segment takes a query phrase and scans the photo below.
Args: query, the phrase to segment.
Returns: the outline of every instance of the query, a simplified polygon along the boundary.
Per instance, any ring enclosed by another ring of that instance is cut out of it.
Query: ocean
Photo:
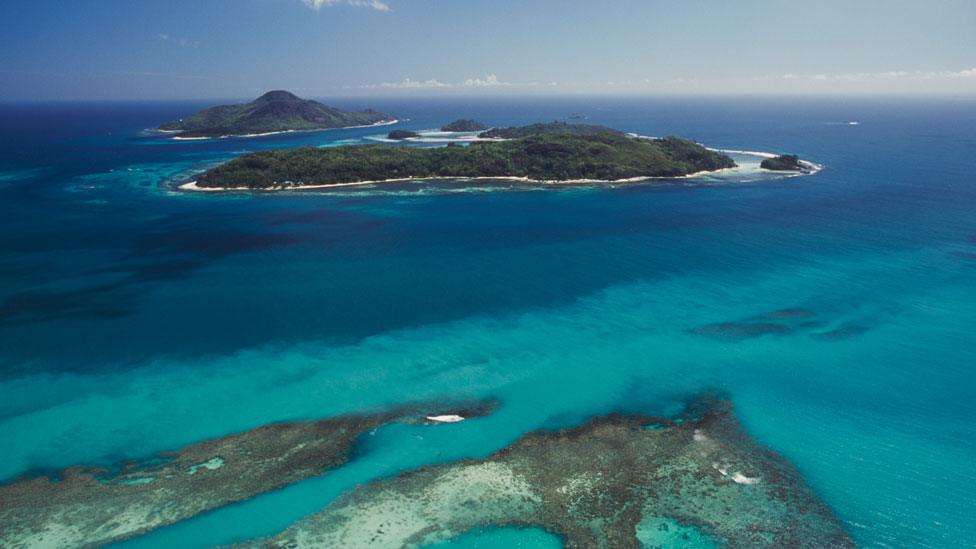
[[[715,148],[797,154],[824,167],[817,175],[793,178],[737,177],[625,185],[531,186],[500,182],[406,183],[332,191],[213,194],[174,191],[195,172],[250,150],[376,142],[391,126],[181,143],[143,130],[202,108],[205,103],[0,104],[0,400],[1,480],[77,465],[108,465],[274,422],[321,418],[441,399],[497,399],[493,415],[432,430],[398,423],[365,436],[352,462],[332,473],[208,513],[123,543],[130,547],[205,547],[269,535],[320,509],[353,486],[427,465],[488,456],[533,430],[565,428],[613,411],[673,414],[688,397],[707,390],[726,394],[750,435],[791,462],[862,547],[959,547],[976,545],[976,335],[976,100],[959,98],[747,98],[509,97],[505,98],[330,100],[339,107],[377,108],[402,120],[395,128],[427,130],[464,116],[498,126],[567,119],[574,112],[592,122],[643,135],[681,135]],[[451,547],[550,547],[559,540],[540,530],[475,531],[451,542]]]

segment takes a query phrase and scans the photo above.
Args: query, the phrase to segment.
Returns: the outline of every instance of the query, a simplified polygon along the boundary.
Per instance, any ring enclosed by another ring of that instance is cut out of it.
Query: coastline
[[[551,185],[600,184],[620,184],[635,183],[645,181],[663,181],[689,179],[705,175],[721,173],[736,168],[726,168],[721,170],[707,171],[702,171],[682,176],[642,176],[613,180],[592,179],[548,180],[533,179],[526,176],[450,176],[408,177],[350,182],[307,185],[281,186],[256,189],[245,187],[201,187],[197,185],[195,180],[177,186],[178,190],[198,192],[231,192],[235,191],[262,192],[274,192],[296,190],[308,190],[347,187],[400,182],[448,180],[471,181],[483,180],[494,181],[507,181],[536,184]]]
[[[385,136],[368,136],[364,138],[375,142],[396,144],[397,143],[451,143],[500,142],[508,140],[504,138],[488,137],[480,137],[481,132],[446,132],[435,129],[417,130],[418,137],[409,137],[402,139],[390,139]]]
[[[609,185],[635,183],[646,181],[669,181],[689,179],[723,173],[738,169],[737,167],[709,171],[705,170],[681,176],[642,176],[613,180],[592,179],[546,180],[533,179],[526,176],[479,176],[475,177],[457,176],[407,177],[349,182],[306,185],[280,186],[264,188],[232,187],[199,187],[194,180],[176,186],[177,190],[192,192],[269,192],[317,190],[402,182],[448,180],[473,181],[481,180],[496,181],[508,181],[533,184],[554,185],[604,184]],[[823,169],[822,165],[803,160],[802,164],[807,167],[809,171],[795,172],[779,172],[762,169],[763,172],[779,174],[784,178],[814,175]],[[775,153],[729,149],[709,149],[714,151],[768,158],[776,158]]]
[[[366,125],[347,126],[332,128],[323,128],[299,130],[284,130],[280,131],[248,134],[232,134],[210,137],[206,136],[192,137],[187,137],[175,136],[170,139],[181,141],[195,141],[221,139],[236,138],[247,138],[305,132],[314,132],[376,127],[382,126],[393,125],[399,123],[400,119],[393,119]],[[182,131],[176,130],[168,130],[154,129],[154,131],[169,133],[182,133]]]

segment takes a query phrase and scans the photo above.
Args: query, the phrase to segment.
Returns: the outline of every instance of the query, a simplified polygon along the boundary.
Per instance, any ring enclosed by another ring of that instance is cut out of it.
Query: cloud
[[[976,67],[958,71],[895,71],[873,72],[828,74],[784,74],[781,78],[785,80],[802,80],[828,82],[863,82],[893,80],[930,80],[939,79],[972,78],[976,77]]]
[[[189,47],[198,48],[202,44],[198,41],[190,39],[186,37],[175,37],[165,33],[158,33],[157,37],[162,41],[176,44],[184,48]]]
[[[423,89],[446,88],[478,88],[502,86],[508,86],[512,84],[500,81],[496,75],[492,73],[487,75],[483,78],[470,78],[458,83],[443,82],[435,78],[424,80],[418,80],[407,78],[397,82],[387,82],[376,84],[361,86],[362,88],[373,89],[379,88],[388,89]]]
[[[330,7],[342,4],[357,7],[364,7],[373,9],[379,11],[391,11],[389,5],[380,0],[301,0],[305,5],[315,10],[319,10],[323,7]]]
[[[484,79],[478,78],[470,78],[465,80],[461,85],[464,87],[488,87],[506,85],[508,85],[499,81],[495,74],[489,74]]]
[[[420,80],[415,80],[407,78],[397,82],[386,82],[376,85],[365,86],[371,88],[413,89],[432,88],[437,88],[452,87],[451,85],[441,82],[436,79]]]
[[[932,73],[928,73],[933,78],[976,78],[976,67],[958,71],[947,71]]]

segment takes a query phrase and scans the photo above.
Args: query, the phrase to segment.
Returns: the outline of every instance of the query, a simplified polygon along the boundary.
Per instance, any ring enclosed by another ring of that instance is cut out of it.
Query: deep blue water
[[[795,464],[863,546],[955,547],[976,545],[976,403],[976,348],[976,99],[783,99],[511,98],[504,99],[332,101],[340,106],[375,107],[407,120],[397,127],[426,130],[462,116],[497,126],[560,119],[578,111],[598,123],[646,135],[682,134],[714,147],[795,153],[826,166],[814,177],[702,185],[670,183],[540,190],[495,183],[478,186],[413,184],[342,192],[205,195],[173,192],[168,184],[238,153],[265,148],[353,143],[389,130],[368,128],[245,139],[177,143],[140,131],[201,108],[201,103],[1,105],[0,114],[0,439],[5,440],[0,479],[32,470],[137,457],[274,421],[324,416],[446,396],[500,398],[503,406],[492,417],[456,424],[434,434],[403,426],[383,428],[347,469],[147,535],[132,546],[202,546],[276,532],[357,483],[429,463],[489,454],[534,428],[568,425],[609,410],[671,411],[684,397],[706,388],[728,391],[747,430]],[[754,331],[751,318],[788,307],[808,309],[812,316],[769,335]],[[541,545],[550,540],[540,533],[499,531],[458,541],[465,546]]]

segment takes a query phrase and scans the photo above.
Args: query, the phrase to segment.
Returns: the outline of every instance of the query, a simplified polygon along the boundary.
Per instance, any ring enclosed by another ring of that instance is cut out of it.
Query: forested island
[[[402,140],[420,137],[420,134],[416,132],[408,130],[394,130],[389,132],[387,136],[388,139],[398,140]]]
[[[521,138],[539,134],[556,133],[568,133],[578,136],[617,136],[624,137],[628,136],[623,132],[599,125],[575,124],[569,124],[562,122],[552,122],[548,123],[539,123],[522,126],[490,129],[479,134],[479,138],[506,139]]]
[[[658,139],[636,138],[606,127],[553,123],[495,130],[484,133],[485,139],[466,146],[423,148],[392,145],[357,145],[323,148],[308,147],[251,153],[225,163],[202,174],[187,188],[210,189],[281,189],[390,180],[437,178],[505,178],[552,182],[579,181],[612,181],[632,179],[679,177],[701,172],[735,167],[735,162],[725,154],[710,150],[690,140],[676,137]]]
[[[767,158],[761,162],[761,168],[774,171],[803,171],[807,169],[803,164],[797,155],[782,155],[772,158]]]
[[[489,129],[489,126],[477,121],[469,119],[459,119],[441,127],[441,131],[448,132],[466,132],[483,131]]]
[[[256,135],[292,131],[314,130],[373,125],[396,122],[393,116],[371,109],[360,111],[343,111],[312,100],[302,99],[287,91],[278,90],[266,93],[254,101],[243,104],[214,106],[198,112],[184,119],[160,125],[159,130],[179,133],[178,138],[201,138]]]

